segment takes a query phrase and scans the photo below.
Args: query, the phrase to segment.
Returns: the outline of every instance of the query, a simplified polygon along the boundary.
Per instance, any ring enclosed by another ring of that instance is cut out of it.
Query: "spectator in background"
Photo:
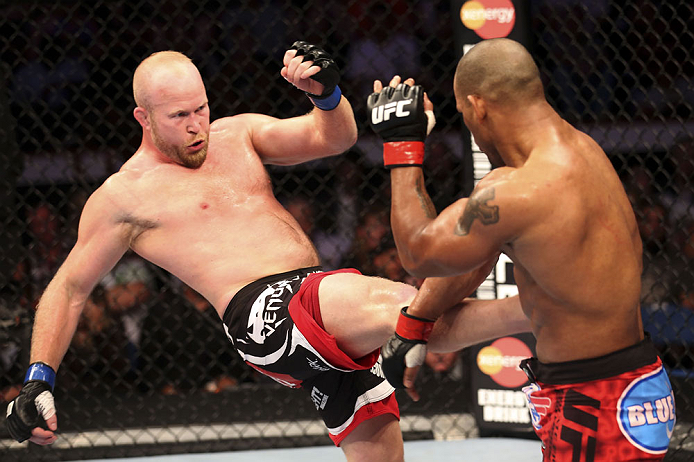
[[[427,147],[428,149],[425,162],[429,173],[426,182],[426,186],[437,211],[442,210],[459,198],[462,190],[462,184],[458,184],[457,166],[455,157],[450,154],[454,151],[443,136],[432,136]]]
[[[626,168],[624,173],[622,174],[621,179],[630,202],[635,207],[648,202],[658,202],[662,194],[657,187],[652,168],[644,164],[641,158],[636,162],[631,162]]]
[[[349,9],[354,8],[356,2],[313,2],[309,4],[304,2],[294,2],[301,5],[301,8],[285,10],[290,15],[283,21],[289,28],[287,32],[287,37],[301,37],[309,43],[329,43],[338,45],[342,44],[349,45],[350,39],[350,27],[335,27],[334,24],[352,24],[352,18],[347,17]],[[344,53],[336,51],[337,59]],[[310,28],[305,27],[306,24],[313,24]]]
[[[362,191],[369,185],[364,178],[368,177],[367,170],[371,171],[364,163],[365,155],[360,149],[353,147],[348,151],[335,159],[336,164],[334,169],[336,181],[334,196],[336,203],[334,211],[335,217],[332,235],[335,236],[335,248],[339,255],[339,262],[335,262],[338,266],[332,267],[336,269],[339,265],[343,266],[348,254],[352,248],[356,230],[359,220],[359,210],[363,209]]]
[[[155,279],[148,263],[130,250],[103,279],[101,283],[104,289],[106,305],[111,315],[118,320],[126,340],[125,349],[129,362],[131,375],[136,375],[139,368],[140,347],[144,320],[147,316],[151,306],[158,301],[155,291]]]
[[[327,160],[332,164],[331,171],[334,175],[334,186],[329,191],[329,202],[324,201],[318,196],[313,197],[300,193],[281,199],[281,202],[301,225],[302,229],[311,239],[319,254],[323,269],[332,270],[345,266],[350,254],[354,249],[355,232],[360,222],[358,210],[365,208],[363,196],[374,196],[374,192],[368,188],[379,188],[379,177],[368,171],[364,161],[364,153],[355,146],[337,158]],[[327,179],[325,185],[332,185],[331,180]],[[325,219],[327,214],[331,215],[330,220]],[[371,178],[371,182],[364,178]]]
[[[113,317],[107,306],[105,289],[101,285],[97,285],[87,301],[81,316],[71,343],[58,374],[62,383],[68,388],[75,389],[86,393],[98,390],[105,392],[111,392],[125,384],[124,380],[130,372],[130,359],[124,346],[126,342],[123,330],[118,319]]]
[[[219,326],[219,317],[211,304],[198,293],[173,276],[170,285],[174,290],[165,294],[158,304],[153,305],[144,321],[142,334],[141,353],[142,389],[153,390],[161,394],[170,395],[193,392],[200,389],[216,393],[236,387],[240,382],[252,380],[254,374],[248,375],[242,361]]]
[[[420,60],[420,47],[414,35],[407,13],[407,4],[402,2],[371,2],[366,6],[362,3],[355,4],[354,8],[359,7],[359,13],[353,10],[353,14],[361,14],[357,19],[361,25],[356,31],[359,35],[353,38],[348,54],[345,72],[346,79],[350,80],[354,86],[353,92],[357,94],[370,94],[372,90],[372,84],[374,80],[387,78],[395,74],[406,75],[420,75],[421,71]]]
[[[694,311],[694,220],[687,222],[682,228],[680,235],[676,240],[680,245],[680,251],[673,263],[673,271],[676,275],[677,281],[675,288],[675,296],[680,305],[690,310]]]
[[[462,379],[463,375],[463,362],[459,351],[454,352],[440,353],[427,352],[425,359],[425,363],[433,373],[437,381],[448,378],[446,379],[457,381]]]
[[[384,249],[373,257],[373,263],[374,275],[408,284],[413,286],[419,288],[424,280],[423,278],[418,278],[407,273],[403,268],[393,240],[390,236],[387,240],[382,243],[380,247]]]
[[[390,236],[389,213],[389,209],[379,204],[373,204],[366,209],[360,217],[355,233],[355,237],[349,259],[346,263],[347,266],[357,268],[364,274],[378,274],[378,270],[374,263],[374,258],[385,249],[389,247],[387,244]]]
[[[666,213],[665,209],[661,204],[652,202],[648,200],[644,200],[636,205],[636,215],[638,222],[638,226],[641,236],[643,245],[644,259],[649,261],[653,259],[665,249],[667,236],[666,221]]]
[[[688,221],[669,236],[667,250],[659,255],[661,264],[648,267],[644,263],[644,283],[643,309],[644,329],[652,333],[654,342],[659,350],[664,362],[673,369],[692,369],[694,365],[694,221]],[[646,290],[650,286],[650,293]]]
[[[93,357],[98,355],[97,346],[100,341],[99,337],[112,322],[107,316],[107,312],[104,300],[103,288],[96,288],[92,295],[86,304],[72,341],[71,347],[74,347],[78,351],[80,359],[85,363],[92,363],[95,361]]]
[[[350,244],[349,237],[354,232],[345,232],[339,224],[334,227],[334,232],[331,232],[318,225],[317,213],[319,213],[316,209],[315,200],[301,194],[296,194],[289,198],[281,201],[281,202],[297,221],[303,230],[311,239],[319,255],[323,268],[330,270],[336,269],[340,267],[345,255],[350,250]],[[341,218],[338,215],[338,224]]]
[[[373,261],[374,271],[375,269],[374,275],[395,281],[404,282],[407,276],[407,273],[402,266],[394,243],[392,239],[388,239],[382,246],[384,250],[374,256]]]
[[[242,2],[230,2],[226,4],[225,9],[220,16],[220,20],[226,30],[234,30],[235,26],[240,26],[247,29],[250,35],[254,39],[256,52],[264,54],[266,58],[276,59],[278,57],[266,55],[270,50],[277,50],[277,43],[284,43],[287,32],[287,24],[277,12],[282,10],[277,0],[249,0]],[[235,38],[234,34],[228,34],[222,42],[230,50],[236,48]],[[238,50],[247,52],[243,57],[244,61],[252,60],[247,50]],[[236,66],[244,64],[237,61]]]
[[[9,284],[0,286],[0,403],[9,402],[17,396],[22,386],[24,376],[22,372],[29,357],[30,339],[32,314],[26,307],[21,305],[18,295],[20,292],[11,288],[17,281],[12,277]]]
[[[672,180],[666,192],[664,199],[664,203],[669,212],[669,222],[675,225],[685,222],[694,220],[694,137],[685,137],[678,140],[670,152],[670,159],[673,165],[672,175]]]
[[[223,41],[225,45],[225,58],[220,64],[220,71],[209,76],[210,93],[229,95],[229,101],[223,101],[217,102],[222,113],[239,113],[248,111],[259,112],[271,112],[281,108],[282,95],[273,85],[275,76],[262,63],[268,60],[265,50],[261,49],[250,23],[241,21],[228,23],[228,29],[229,42]]]
[[[72,246],[77,240],[79,221],[81,212],[89,196],[92,191],[79,187],[81,188],[72,190],[65,206],[65,212],[62,217],[65,221],[65,231],[64,233],[66,241]]]
[[[670,303],[675,302],[672,293],[673,284],[676,278],[673,272],[672,264],[677,252],[669,241],[666,225],[666,211],[662,205],[643,199],[635,205],[635,214],[643,244],[643,267],[641,301],[643,305],[656,305],[662,303]]]
[[[40,202],[29,207],[27,213],[27,236],[29,240],[27,250],[28,259],[26,268],[31,295],[31,305],[35,306],[41,293],[44,289],[67,255],[66,242],[64,242],[60,219],[53,206],[45,202]]]
[[[34,11],[34,21],[25,21],[25,11],[19,11],[26,26],[25,32],[29,43],[23,47],[22,59],[14,66],[11,89],[15,100],[19,103],[28,116],[22,123],[30,125],[31,135],[25,148],[33,150],[38,147],[49,150],[55,150],[75,145],[83,124],[77,123],[76,114],[86,107],[86,102],[80,96],[90,75],[89,61],[83,59],[83,47],[93,40],[90,21],[80,7],[76,7],[73,12],[76,17],[74,21],[66,20],[62,13],[54,10]]]
[[[205,391],[217,393],[235,388],[240,382],[252,380],[257,374],[253,373],[249,376],[244,372],[245,368],[241,366],[237,354],[230,346],[225,336],[221,334],[218,328],[218,317],[212,305],[197,292],[183,282],[178,281],[183,298],[202,316],[193,318],[198,324],[196,331],[198,338],[207,339],[208,347],[202,349],[198,359],[204,367],[206,372],[203,377]]]

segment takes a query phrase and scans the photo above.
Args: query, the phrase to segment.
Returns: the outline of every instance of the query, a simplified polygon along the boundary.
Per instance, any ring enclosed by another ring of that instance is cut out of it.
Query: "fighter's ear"
[[[150,123],[149,114],[147,110],[139,106],[134,109],[133,114],[135,118],[140,124],[144,128],[148,129],[150,127]]]
[[[486,107],[486,103],[481,97],[472,94],[467,96],[468,101],[472,105],[475,115],[478,120],[481,120],[485,118],[487,113]]]

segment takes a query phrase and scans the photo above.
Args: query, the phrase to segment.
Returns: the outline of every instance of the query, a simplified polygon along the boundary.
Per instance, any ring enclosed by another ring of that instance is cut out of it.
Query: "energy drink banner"
[[[458,51],[461,56],[465,45],[472,45],[484,39],[506,37],[518,41],[528,48],[530,39],[529,28],[530,24],[529,7],[529,0],[452,0],[452,15],[454,22],[454,32]]]
[[[498,339],[472,347],[472,389],[475,414],[481,434],[506,433],[532,433],[529,413],[521,387],[527,384],[527,378],[517,365],[521,360],[534,355],[535,340],[531,334],[522,334]],[[477,43],[486,39],[506,37],[518,41],[532,52],[529,42],[529,0],[453,0],[451,3],[457,54],[461,57]],[[507,256],[502,254],[493,272],[477,291],[477,298],[492,299],[513,296],[518,292],[513,275],[513,264]],[[468,131],[463,125],[463,142],[466,171],[470,172],[467,177],[465,186],[468,193],[492,168],[485,154],[481,151]]]
[[[534,355],[535,340],[532,334],[521,334],[497,339],[471,347],[471,383],[474,413],[481,435],[532,434],[531,418],[527,407],[525,393],[520,389],[529,383],[524,372],[517,367],[521,360]]]

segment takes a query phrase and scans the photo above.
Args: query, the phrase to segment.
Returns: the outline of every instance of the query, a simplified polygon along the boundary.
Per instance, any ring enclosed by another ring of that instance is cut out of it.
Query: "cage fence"
[[[452,29],[458,19],[449,1],[361,0],[344,1],[253,0],[141,1],[53,1],[1,2],[0,17],[0,219],[3,244],[0,248],[0,401],[3,409],[21,382],[28,360],[33,310],[41,293],[75,241],[80,211],[88,196],[138,148],[141,134],[133,117],[132,72],[140,61],[153,52],[170,49],[186,53],[198,66],[206,83],[213,119],[249,111],[285,118],[308,112],[312,104],[279,76],[283,53],[296,39],[320,44],[334,56],[342,72],[341,88],[353,106],[361,134],[356,146],[340,156],[293,167],[268,167],[277,197],[297,217],[302,217],[327,269],[353,265],[365,273],[411,282],[398,262],[388,223],[388,175],[379,166],[380,147],[366,126],[365,100],[375,79],[387,80],[394,74],[415,77],[433,100],[439,124],[427,143],[426,185],[438,210],[470,192],[469,177],[451,84],[458,58]],[[694,451],[694,79],[694,7],[689,0],[591,1],[531,1],[531,51],[540,68],[548,100],[567,121],[594,137],[612,160],[634,207],[644,245],[642,309],[644,323],[666,364],[676,396],[678,421],[668,458]],[[134,254],[127,254],[93,292],[57,378],[56,396],[62,436],[50,449],[12,442],[0,423],[0,460],[45,460],[330,444],[311,400],[300,391],[286,389],[248,369],[231,347],[211,306],[188,286]],[[470,355],[462,350],[441,370],[426,367],[420,378],[423,400],[416,403],[399,394],[405,438],[463,438],[479,434],[471,412]]]

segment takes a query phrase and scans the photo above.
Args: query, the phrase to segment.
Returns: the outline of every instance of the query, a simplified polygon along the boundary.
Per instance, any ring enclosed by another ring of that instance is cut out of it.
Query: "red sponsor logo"
[[[460,11],[460,18],[464,26],[475,31],[482,39],[487,39],[503,37],[507,37],[513,28],[515,23],[515,8],[510,0],[470,0],[464,3]]]
[[[504,337],[494,341],[492,344],[481,349],[477,356],[477,364],[480,370],[491,378],[495,382],[503,387],[514,388],[521,386],[527,382],[527,378],[525,374],[519,367],[520,361],[532,356],[530,349],[523,341],[513,337]]]

